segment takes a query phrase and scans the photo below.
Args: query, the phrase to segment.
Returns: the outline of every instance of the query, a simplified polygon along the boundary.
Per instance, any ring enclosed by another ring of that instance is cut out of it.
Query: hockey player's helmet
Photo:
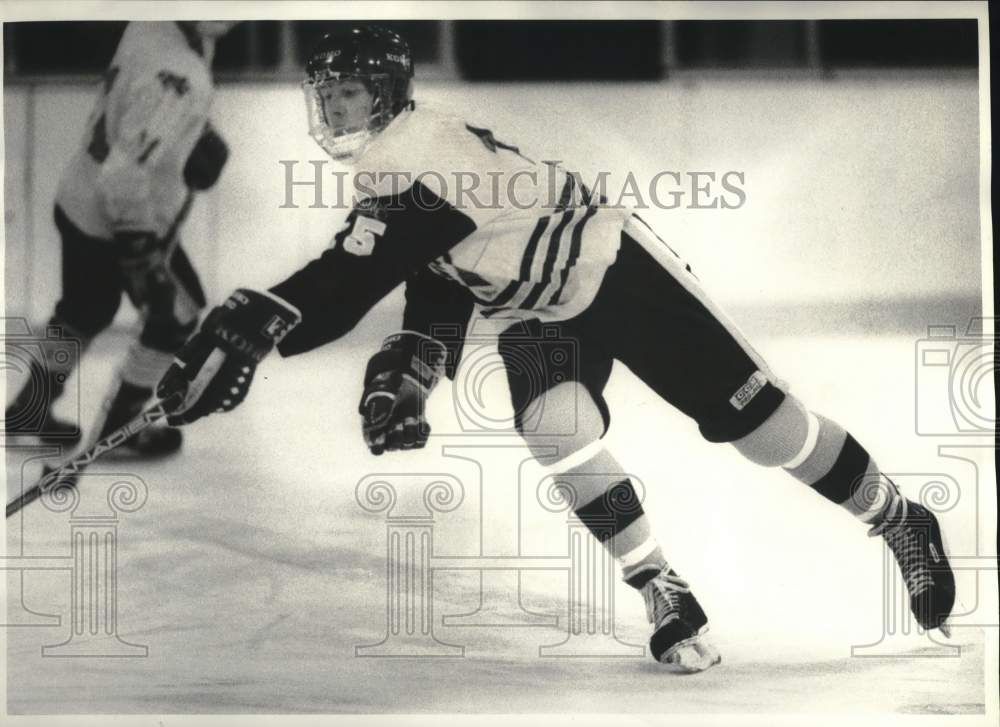
[[[374,136],[385,128],[409,103],[412,91],[413,64],[409,46],[398,34],[378,26],[358,26],[325,34],[309,54],[306,65],[307,78],[303,84],[309,116],[310,134],[325,151],[339,161],[356,159]],[[324,104],[324,88],[352,79],[361,82],[371,96],[371,105],[366,122],[358,126],[342,128],[327,115]]]

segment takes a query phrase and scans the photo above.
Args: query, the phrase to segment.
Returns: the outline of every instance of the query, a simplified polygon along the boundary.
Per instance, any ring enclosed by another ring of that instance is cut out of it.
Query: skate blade
[[[668,666],[672,672],[689,674],[701,672],[721,662],[721,655],[717,648],[702,637],[695,637],[677,645],[670,650],[662,657],[661,662]]]

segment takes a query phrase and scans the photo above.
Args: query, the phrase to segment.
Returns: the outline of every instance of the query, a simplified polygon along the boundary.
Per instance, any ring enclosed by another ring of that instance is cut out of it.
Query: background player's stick
[[[36,483],[9,502],[6,507],[6,519],[10,517],[22,508],[55,487],[75,487],[80,475],[86,467],[103,454],[117,447],[145,428],[165,418],[184,398],[178,393],[147,408],[134,419],[95,443],[90,447],[55,469],[44,468],[42,476]]]

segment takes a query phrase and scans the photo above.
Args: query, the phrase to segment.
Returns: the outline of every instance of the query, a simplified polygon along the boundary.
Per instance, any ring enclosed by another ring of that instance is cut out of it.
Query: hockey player
[[[207,122],[213,90],[211,67],[215,39],[227,32],[234,22],[207,22],[137,22],[128,24],[104,78],[81,144],[62,177],[55,203],[55,220],[62,242],[62,296],[48,325],[61,330],[62,337],[79,340],[81,351],[112,322],[124,291],[145,319],[140,337],[130,346],[104,410],[99,437],[114,430],[138,414],[178,349],[193,331],[205,299],[197,276],[179,242],[180,228],[192,203],[193,193],[210,188],[216,181],[229,154],[225,143]],[[7,433],[33,433],[45,440],[73,443],[80,436],[76,425],[55,418],[50,408],[63,392],[69,366],[53,366],[51,361],[35,360],[29,380],[6,411]],[[139,455],[166,454],[181,446],[181,431],[160,425],[139,433],[123,446]],[[17,416],[36,403],[33,417]]]
[[[159,385],[160,396],[184,398],[171,421],[182,423],[237,406],[244,398],[258,362],[275,346],[284,357],[311,350],[344,335],[388,292],[405,280],[407,303],[401,332],[388,337],[367,365],[361,409],[365,439],[373,453],[424,446],[429,429],[422,413],[426,396],[441,378],[454,372],[466,323],[475,306],[482,315],[513,319],[497,346],[506,366],[516,424],[530,449],[554,472],[576,475],[575,514],[592,529],[612,523],[612,537],[605,541],[629,585],[642,592],[652,626],[651,653],[659,661],[682,671],[699,671],[719,662],[719,653],[704,638],[707,618],[687,583],[670,564],[654,537],[630,480],[601,473],[624,471],[601,442],[611,416],[602,394],[615,359],[624,363],[659,395],[695,421],[709,442],[728,442],[752,462],[783,469],[833,503],[841,505],[888,542],[901,567],[916,618],[925,629],[943,627],[954,601],[954,582],[934,514],[903,497],[862,446],[838,424],[811,411],[791,393],[709,299],[689,269],[639,217],[608,206],[562,170],[537,164],[486,129],[411,100],[412,66],[406,44],[393,33],[367,27],[327,35],[308,59],[306,88],[313,136],[335,159],[351,161],[370,185],[325,254],[268,291],[237,290],[223,305],[213,310]],[[502,183],[487,185],[474,205],[445,183],[457,172],[472,172]],[[572,340],[571,355],[550,355],[553,340]],[[563,419],[575,416],[572,434],[564,434]]]

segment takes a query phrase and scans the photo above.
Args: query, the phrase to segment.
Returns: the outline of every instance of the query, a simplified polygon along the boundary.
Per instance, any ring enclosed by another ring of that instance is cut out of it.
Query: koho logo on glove
[[[279,315],[274,315],[265,325],[262,330],[262,333],[271,339],[276,343],[280,342],[287,334],[291,329],[292,325],[290,322],[283,319]]]

